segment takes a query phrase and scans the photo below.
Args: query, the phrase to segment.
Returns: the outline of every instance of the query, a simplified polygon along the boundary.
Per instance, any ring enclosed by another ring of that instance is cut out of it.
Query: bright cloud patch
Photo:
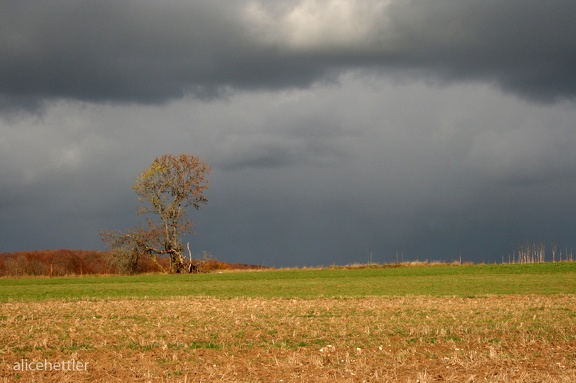
[[[259,2],[249,3],[246,9],[247,22],[259,30],[262,37],[269,42],[285,44],[293,48],[309,50],[314,49],[322,50],[335,47],[345,47],[350,48],[356,44],[362,44],[371,39],[371,34],[377,24],[382,22],[382,15],[389,1],[385,0],[373,1],[329,0],[327,1],[305,0],[290,6],[280,8]]]

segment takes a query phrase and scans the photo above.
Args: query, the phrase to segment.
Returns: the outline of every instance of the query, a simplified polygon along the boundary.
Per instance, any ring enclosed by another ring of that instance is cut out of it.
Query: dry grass
[[[484,298],[374,298],[352,299],[227,299],[199,298],[158,300],[78,301],[74,302],[0,303],[0,382],[347,382],[576,382],[576,296],[508,296]],[[14,371],[14,363],[23,359],[38,361],[79,360],[88,363],[86,372],[46,372]]]

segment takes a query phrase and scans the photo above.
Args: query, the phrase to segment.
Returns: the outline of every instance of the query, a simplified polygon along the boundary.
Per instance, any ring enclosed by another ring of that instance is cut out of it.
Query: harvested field
[[[420,297],[389,297],[332,299],[188,298],[26,302],[0,303],[0,382],[422,382],[576,382],[576,295],[539,296],[516,295],[474,298]],[[58,361],[82,362],[86,369],[78,371],[55,371],[54,366]],[[23,368],[39,362],[53,371],[33,371]]]

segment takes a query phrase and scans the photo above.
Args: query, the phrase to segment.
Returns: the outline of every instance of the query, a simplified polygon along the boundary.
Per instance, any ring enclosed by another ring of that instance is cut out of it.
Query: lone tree
[[[191,257],[188,261],[183,254],[184,246],[181,240],[181,236],[189,233],[194,234],[193,228],[194,224],[186,214],[186,209],[192,207],[198,210],[202,204],[206,204],[207,200],[203,193],[209,186],[207,176],[211,170],[210,166],[204,161],[193,155],[187,154],[181,154],[176,156],[169,153],[155,159],[151,166],[139,175],[132,187],[138,195],[139,200],[144,204],[138,208],[138,214],[154,214],[158,219],[146,218],[147,227],[136,227],[125,233],[113,233],[105,230],[101,232],[102,239],[115,251],[117,263],[127,272],[132,273],[136,271],[139,255],[147,254],[156,260],[156,255],[168,255],[170,259],[170,272],[177,273],[184,271],[192,272],[196,269]]]

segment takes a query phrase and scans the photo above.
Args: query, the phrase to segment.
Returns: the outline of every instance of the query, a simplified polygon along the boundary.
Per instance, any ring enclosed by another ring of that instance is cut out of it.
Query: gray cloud
[[[335,81],[345,71],[369,68],[408,78],[420,77],[433,81],[477,81],[493,83],[502,89],[532,100],[549,101],[574,98],[576,87],[575,5],[571,2],[509,1],[391,1],[377,0],[353,2],[329,1],[321,4],[308,0],[276,2],[260,1],[240,1],[224,4],[201,0],[185,2],[174,0],[160,4],[152,1],[97,1],[63,0],[41,3],[26,0],[10,1],[0,4],[0,107],[4,110],[35,110],[46,101],[64,99],[94,102],[162,103],[189,95],[206,99],[223,96],[236,89],[306,88],[320,81]]]
[[[298,110],[289,110],[288,106],[283,112],[282,116],[268,118],[246,131],[239,129],[222,141],[219,150],[222,154],[222,162],[216,164],[225,170],[230,171],[246,168],[278,168],[302,165],[316,165],[327,164],[349,156],[346,141],[355,134],[351,131],[346,131],[342,126],[343,122],[326,116],[311,115],[312,111]],[[286,118],[285,113],[291,113],[290,119]]]
[[[410,66],[425,72],[438,74],[441,78],[449,81],[467,79],[494,82],[501,88],[531,99],[547,101],[563,98],[574,99],[576,83],[574,72],[576,60],[574,40],[570,37],[576,34],[574,19],[576,4],[563,2],[545,3],[534,1],[477,1],[473,2],[443,1],[437,2],[412,1],[408,2],[394,2],[389,9],[390,31],[395,48],[389,56],[393,62],[397,58],[399,67]]]
[[[488,86],[465,85],[436,88],[417,83],[397,85],[386,79],[347,76],[339,86],[329,85],[287,92],[252,92],[213,102],[181,101],[161,107],[63,103],[50,107],[42,117],[27,116],[10,124],[2,123],[0,139],[0,203],[2,251],[35,248],[103,248],[96,231],[101,228],[120,229],[137,224],[136,197],[130,187],[134,179],[158,154],[184,151],[200,155],[214,166],[207,206],[194,213],[197,235],[189,239],[195,254],[206,249],[221,260],[283,266],[365,262],[372,251],[374,261],[394,262],[397,253],[405,259],[500,261],[526,240],[558,241],[562,246],[574,246],[572,217],[576,212],[571,201],[576,188],[574,169],[576,156],[570,149],[574,141],[574,109],[562,104],[536,106],[501,94]]]
[[[198,235],[190,239],[194,253],[207,250],[224,261],[288,265],[366,262],[371,251],[374,261],[396,261],[396,254],[412,259],[499,261],[524,241],[557,241],[562,246],[573,247],[576,182],[574,75],[574,6],[570,2],[498,1],[239,1],[228,4],[207,1],[37,2],[4,0],[0,6],[0,106],[4,113],[0,123],[0,252],[36,248],[103,248],[96,231],[101,228],[120,229],[137,224],[136,197],[130,186],[137,175],[159,154],[187,152],[203,156],[213,167],[207,206],[194,213]]]

